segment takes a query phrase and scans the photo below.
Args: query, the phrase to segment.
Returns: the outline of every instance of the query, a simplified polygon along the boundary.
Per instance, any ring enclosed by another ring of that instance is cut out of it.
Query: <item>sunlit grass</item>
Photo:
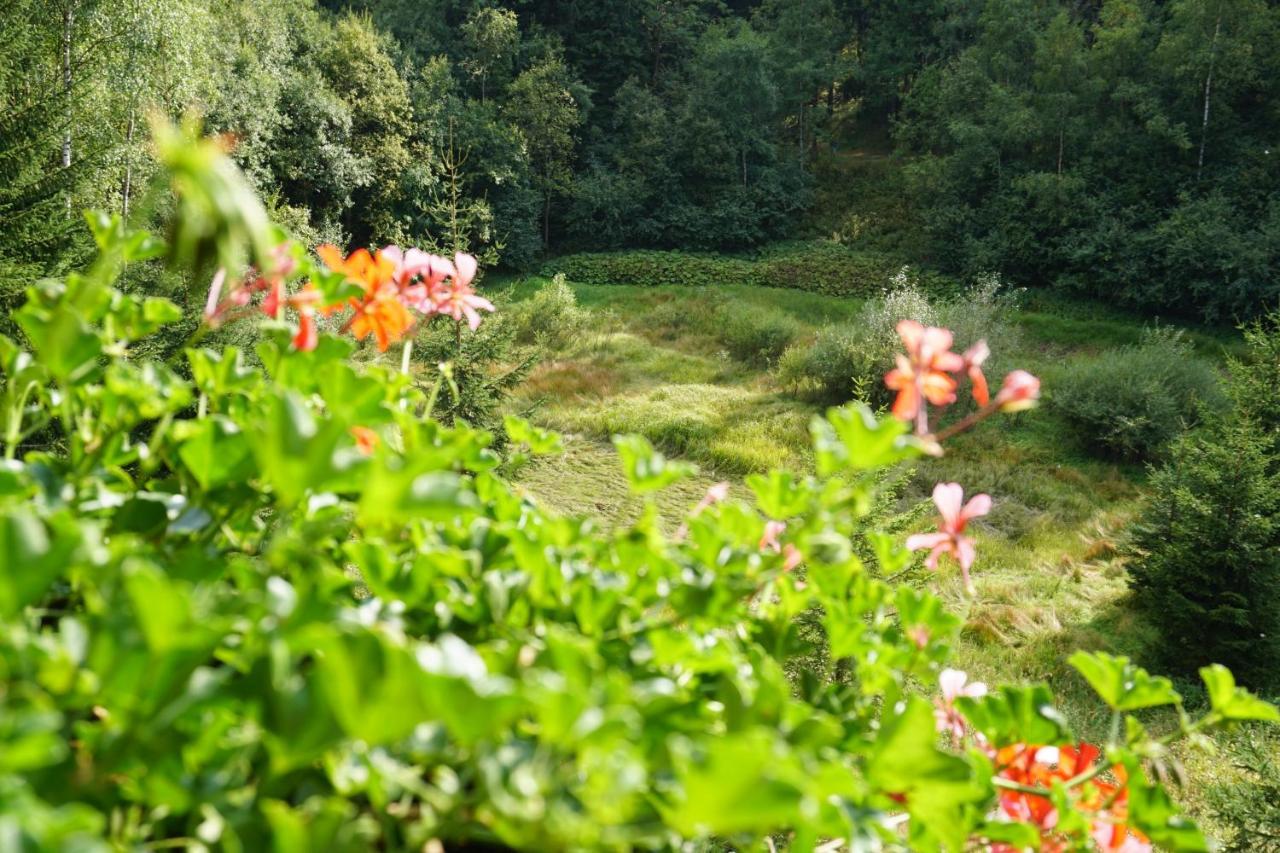
[[[733,360],[717,340],[717,314],[730,302],[794,316],[808,336],[825,323],[856,319],[861,302],[790,290],[739,286],[694,288],[573,285],[580,304],[589,309],[593,324],[574,348],[539,366],[514,403],[538,422],[568,434],[566,455],[536,462],[521,472],[518,481],[532,495],[559,510],[624,524],[637,518],[644,503],[629,494],[608,437],[616,433],[642,433],[666,452],[697,462],[703,472],[657,497],[657,508],[667,531],[718,479],[729,479],[740,497],[742,476],[780,466],[804,471],[812,467],[808,422],[820,409],[784,393],[769,369]],[[1065,659],[1076,649],[1103,650],[1142,659],[1155,636],[1127,604],[1127,578],[1119,546],[1125,527],[1140,506],[1147,472],[1144,467],[1099,461],[1049,405],[1028,413],[991,420],[951,442],[944,458],[919,462],[908,483],[903,508],[925,502],[935,481],[959,481],[970,494],[985,490],[995,499],[991,514],[976,524],[980,555],[973,572],[977,595],[966,596],[954,566],[924,578],[965,621],[953,664],[990,683],[1043,681],[1051,685],[1081,738],[1105,740],[1111,717]],[[1141,340],[1143,323],[1102,306],[1065,307],[1039,300],[1034,310],[1017,311],[1011,319],[1022,331],[1015,352],[1003,353],[1002,364],[1028,368],[1043,378],[1046,398],[1076,358]],[[1218,360],[1239,350],[1237,340],[1221,329],[1188,332],[1199,353]],[[1175,753],[1195,779],[1222,778],[1228,771],[1183,748]],[[1194,785],[1176,794],[1193,813],[1205,818],[1205,803]],[[532,278],[513,285],[515,299],[533,293],[543,282]],[[1168,724],[1167,712],[1154,712],[1145,718],[1156,730]]]

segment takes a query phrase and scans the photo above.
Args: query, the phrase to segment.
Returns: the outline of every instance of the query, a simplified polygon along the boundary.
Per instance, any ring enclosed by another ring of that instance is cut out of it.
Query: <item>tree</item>
[[[1129,548],[1131,585],[1138,603],[1160,633],[1159,649],[1170,665],[1188,671],[1214,661],[1232,667],[1257,686],[1280,683],[1275,663],[1280,653],[1280,469],[1273,393],[1256,408],[1248,395],[1261,379],[1274,376],[1280,339],[1273,321],[1250,332],[1252,360],[1232,363],[1230,387],[1238,405],[1174,444],[1169,461],[1151,477],[1152,498],[1133,528]]]
[[[843,25],[837,17],[832,0],[769,0],[758,10],[757,17],[769,42],[781,99],[793,116],[799,157],[802,163],[807,156],[812,134],[811,106],[817,101],[823,89],[831,89],[839,75],[839,53],[844,40]]]
[[[462,65],[471,76],[479,80],[481,103],[486,99],[486,84],[491,78],[500,85],[509,73],[519,42],[518,22],[515,13],[509,10],[483,7],[473,11],[462,26],[461,31],[465,48],[465,56]]]
[[[316,57],[316,64],[329,86],[345,104],[351,116],[350,146],[353,153],[369,165],[369,181],[353,188],[353,203],[344,216],[343,223],[357,245],[394,242],[402,238],[403,224],[396,208],[402,197],[401,180],[411,161],[409,142],[412,125],[412,107],[407,83],[400,75],[387,51],[384,37],[374,29],[370,19],[349,15],[340,19],[327,42]]]
[[[543,247],[550,244],[550,216],[553,196],[567,191],[571,182],[577,131],[582,121],[582,107],[574,92],[578,84],[563,61],[551,57],[522,72],[513,82],[507,94],[503,113],[523,134],[534,169],[535,183],[543,197]]]

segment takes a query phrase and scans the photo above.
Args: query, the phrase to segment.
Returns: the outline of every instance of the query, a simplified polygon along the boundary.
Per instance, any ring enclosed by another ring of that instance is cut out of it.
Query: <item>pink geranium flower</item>
[[[949,668],[943,670],[939,677],[940,695],[935,701],[935,721],[938,732],[949,732],[954,741],[959,741],[966,732],[967,724],[955,705],[956,700],[962,697],[978,698],[987,695],[988,689],[984,682],[969,682],[966,672]]]
[[[795,545],[787,542],[783,548],[783,572],[790,572],[799,566],[803,561],[803,555]]]
[[[1002,412],[1017,412],[1033,407],[1039,397],[1040,387],[1039,379],[1025,370],[1014,370],[1006,376],[1001,389],[997,394],[996,401]]]
[[[963,504],[963,488],[957,483],[941,483],[934,486],[933,499],[940,513],[938,533],[918,534],[908,537],[906,547],[910,550],[930,549],[925,565],[936,570],[938,559],[947,554],[958,563],[962,572],[966,589],[972,593],[972,586],[969,571],[976,555],[973,539],[964,535],[968,521],[987,514],[991,507],[991,498],[985,494],[975,495],[967,504]]]
[[[787,526],[785,522],[773,520],[768,520],[765,525],[764,531],[759,541],[758,546],[761,551],[770,550],[776,553],[780,552],[781,546],[778,540],[779,536],[785,531]]]
[[[454,270],[449,287],[445,288],[437,302],[437,310],[459,322],[465,317],[470,328],[474,330],[480,325],[481,318],[477,310],[494,311],[493,303],[477,295],[471,284],[477,271],[478,265],[475,257],[464,253],[457,253],[452,264]]]
[[[714,484],[708,488],[704,496],[692,511],[692,515],[696,516],[712,506],[725,500],[728,496],[730,487],[730,483],[726,481],[722,481]]]
[[[404,303],[425,316],[430,316],[440,311],[440,305],[446,294],[442,286],[444,281],[455,274],[454,264],[448,259],[413,248],[403,250],[396,246],[387,246],[382,251],[384,256],[391,258],[395,263],[393,279],[399,289],[401,298]]]

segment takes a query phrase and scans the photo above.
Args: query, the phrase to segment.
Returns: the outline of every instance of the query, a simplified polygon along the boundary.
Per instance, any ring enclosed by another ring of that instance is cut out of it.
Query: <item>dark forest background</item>
[[[0,281],[17,281],[72,266],[90,247],[78,210],[97,206],[142,219],[164,219],[162,195],[152,192],[146,114],[198,110],[227,143],[279,216],[305,238],[359,245],[397,241],[469,248],[514,269],[528,268],[549,253],[653,246],[740,253],[782,239],[834,239],[956,274],[997,271],[1021,284],[1056,287],[1129,305],[1231,321],[1275,306],[1280,278],[1280,5],[1262,0],[1055,2],[1028,0],[868,2],[864,0],[517,0],[503,4],[465,0],[10,0],[0,13],[6,47],[0,54]]]

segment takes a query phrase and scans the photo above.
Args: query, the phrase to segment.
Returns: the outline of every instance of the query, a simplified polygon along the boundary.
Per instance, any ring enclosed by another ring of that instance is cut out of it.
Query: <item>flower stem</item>
[[[406,339],[403,346],[401,364],[401,373],[407,376],[409,373],[411,357],[413,346],[413,338],[411,337]]]
[[[971,413],[959,421],[943,430],[934,437],[935,442],[940,443],[962,432],[966,431],[999,410],[1000,403],[994,401]]]

